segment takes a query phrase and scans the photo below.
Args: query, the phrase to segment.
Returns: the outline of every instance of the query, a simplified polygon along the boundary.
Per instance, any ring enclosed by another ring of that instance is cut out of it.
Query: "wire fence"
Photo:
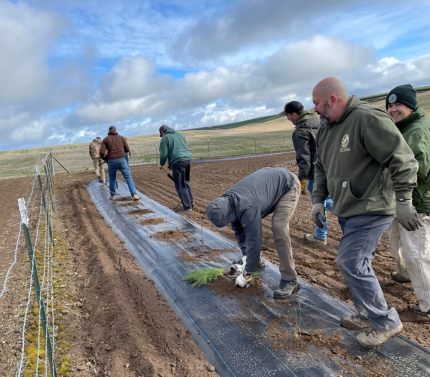
[[[210,157],[220,157],[259,153],[275,152],[294,149],[291,137],[293,130],[280,132],[271,132],[256,134],[243,134],[235,136],[223,137],[211,137],[205,138],[193,136],[187,136],[187,141],[188,147],[193,155],[193,159],[198,159]],[[40,153],[28,154],[0,154],[0,179],[5,178],[28,176],[34,175],[34,166],[46,155]],[[150,164],[156,164],[159,156],[159,138],[133,140],[133,138],[127,138],[131,148],[130,166]],[[57,151],[51,152],[53,157],[70,172],[93,170],[93,163],[89,155],[88,147],[86,148]]]
[[[53,273],[55,260],[54,254],[55,240],[53,235],[52,222],[54,207],[53,199],[54,187],[54,176],[53,155],[49,153],[44,156],[43,162],[44,170],[43,183],[38,166],[36,166],[36,176],[33,181],[31,192],[27,200],[23,198],[18,199],[18,207],[20,212],[21,220],[16,243],[14,259],[5,277],[0,299],[2,299],[9,290],[11,273],[18,260],[21,241],[23,234],[30,264],[30,274],[27,290],[25,308],[22,322],[20,356],[14,377],[45,376],[57,377],[57,369],[55,363],[56,344],[62,340],[57,338],[58,328],[56,321],[54,282],[55,278]],[[34,235],[33,239],[30,231],[28,209],[37,187],[36,181],[38,181],[40,200],[37,222],[33,229]],[[43,272],[39,276],[39,270]]]

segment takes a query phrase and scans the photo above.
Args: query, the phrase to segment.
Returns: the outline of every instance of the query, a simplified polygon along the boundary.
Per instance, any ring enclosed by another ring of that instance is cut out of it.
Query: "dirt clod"
[[[144,226],[147,225],[156,225],[161,223],[164,222],[164,219],[160,218],[152,218],[150,219],[145,219],[140,221],[139,223]]]
[[[152,235],[151,237],[156,238],[156,239],[161,241],[178,240],[190,237],[186,231],[174,230],[167,230],[165,231],[159,232]]]

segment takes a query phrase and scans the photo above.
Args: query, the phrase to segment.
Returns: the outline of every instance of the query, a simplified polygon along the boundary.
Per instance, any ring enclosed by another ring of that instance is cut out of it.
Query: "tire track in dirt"
[[[75,239],[76,262],[81,264],[80,273],[84,276],[80,294],[85,298],[83,310],[83,327],[88,335],[85,345],[87,352],[95,357],[99,366],[105,371],[113,376],[196,376],[215,374],[207,361],[201,356],[198,348],[190,338],[189,333],[167,304],[152,282],[144,274],[118,238],[107,225],[96,209],[82,183],[74,183],[68,190],[65,203],[63,203],[66,224],[69,230],[69,236]]]

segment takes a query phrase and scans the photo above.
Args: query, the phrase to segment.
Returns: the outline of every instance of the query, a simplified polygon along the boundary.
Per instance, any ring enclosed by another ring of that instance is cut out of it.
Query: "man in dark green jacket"
[[[172,169],[176,190],[182,203],[182,206],[177,208],[176,211],[191,211],[194,204],[192,191],[190,181],[190,177],[191,159],[192,155],[187,146],[186,140],[184,136],[173,129],[165,125],[164,125],[159,128],[160,136],[162,138],[159,149],[160,155],[160,160],[157,166],[161,169],[168,159],[169,165]]]
[[[423,226],[415,232],[409,232],[400,227],[396,218],[388,230],[388,234],[392,250],[398,264],[398,271],[391,273],[392,278],[399,282],[411,281],[419,303],[407,305],[410,310],[422,314],[430,314],[430,173],[430,119],[421,107],[417,106],[416,92],[410,84],[396,86],[386,97],[386,107],[413,153],[419,165],[417,176],[417,185],[412,194],[412,202],[417,211],[421,222]]]
[[[400,333],[403,327],[397,311],[386,302],[381,288],[372,267],[372,261],[382,233],[390,226],[396,213],[399,224],[411,232],[420,227],[421,223],[411,201],[412,191],[416,186],[418,165],[411,150],[387,113],[360,100],[354,95],[349,98],[345,85],[338,79],[330,77],[317,84],[313,91],[314,110],[321,116],[321,127],[316,139],[318,156],[315,168],[314,203],[311,214],[316,224],[322,226],[317,215],[324,217],[324,201],[329,194],[333,200],[333,212],[338,218],[343,234],[338,250],[337,263],[353,298],[358,314],[342,318],[341,325],[350,329],[364,329],[371,326],[374,330],[363,332],[357,336],[357,342],[366,347],[376,347]]]

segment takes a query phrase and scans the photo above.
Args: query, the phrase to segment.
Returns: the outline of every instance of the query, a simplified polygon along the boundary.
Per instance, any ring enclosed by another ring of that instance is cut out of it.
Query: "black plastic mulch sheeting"
[[[170,306],[181,319],[206,357],[215,367],[220,376],[308,376],[370,375],[363,364],[347,361],[339,357],[327,348],[321,350],[307,343],[307,351],[299,353],[275,347],[269,336],[268,325],[273,321],[281,321],[281,328],[293,335],[298,322],[303,332],[321,332],[326,335],[337,334],[341,337],[340,348],[348,348],[351,356],[358,356],[388,371],[390,376],[430,376],[430,352],[400,336],[390,340],[378,350],[368,350],[356,344],[355,337],[359,332],[349,331],[339,326],[340,317],[354,313],[353,309],[299,278],[299,291],[289,300],[279,302],[272,299],[273,289],[277,287],[280,277],[278,267],[267,261],[262,277],[265,299],[260,301],[257,296],[249,295],[230,297],[221,297],[213,294],[210,287],[198,288],[181,280],[189,270],[204,267],[228,267],[232,260],[241,256],[240,252],[228,252],[215,256],[217,261],[190,263],[177,256],[185,251],[191,255],[195,255],[191,248],[201,249],[201,227],[141,194],[139,202],[129,206],[119,206],[122,202],[109,201],[109,189],[96,181],[86,187],[99,211],[122,240],[147,276],[151,278]],[[238,249],[236,244],[208,230],[203,229],[204,244],[210,249]],[[191,238],[175,242],[161,242],[150,236],[164,230],[186,230]],[[163,218],[164,222],[157,225],[140,226],[139,221],[146,218]],[[137,209],[151,209],[152,213],[136,217],[127,213]],[[118,196],[130,195],[127,186],[119,180]],[[344,366],[339,363],[345,363],[351,370]],[[293,342],[291,335],[288,341]]]

